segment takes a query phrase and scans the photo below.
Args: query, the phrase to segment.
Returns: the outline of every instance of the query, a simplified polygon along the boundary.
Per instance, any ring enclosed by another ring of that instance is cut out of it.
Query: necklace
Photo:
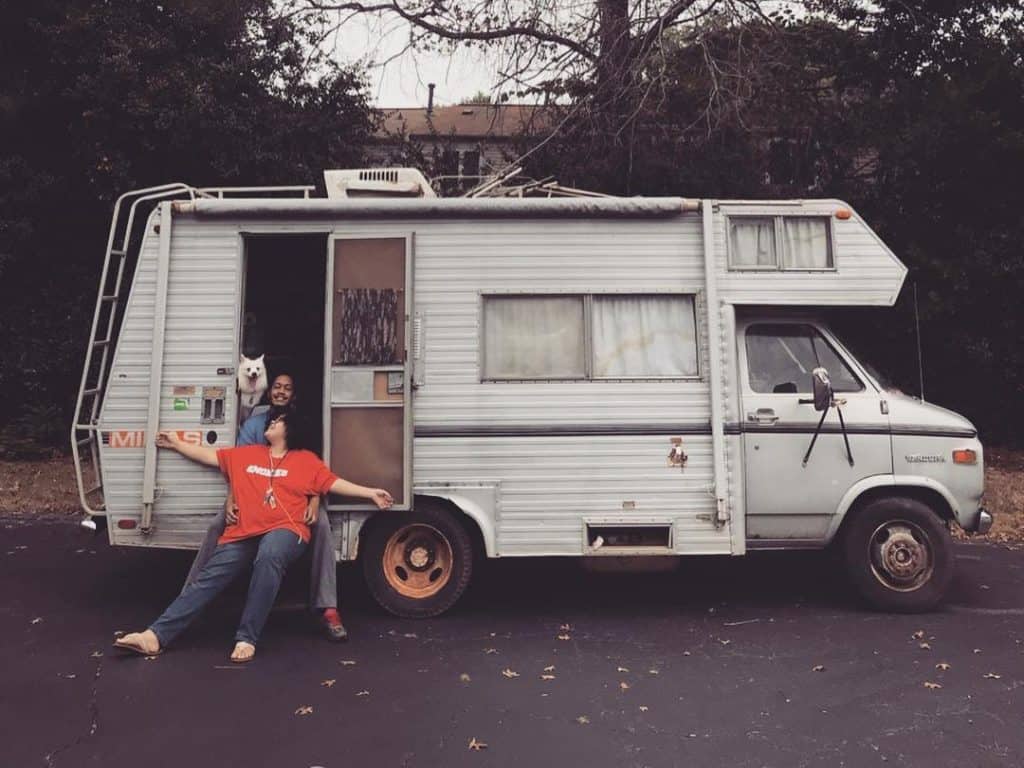
[[[273,509],[276,508],[277,503],[273,487],[273,481],[277,470],[284,462],[288,454],[286,449],[275,465],[274,457],[272,453],[272,449],[268,448],[268,453],[270,468],[270,476],[268,480],[268,488],[264,497],[264,503]]]

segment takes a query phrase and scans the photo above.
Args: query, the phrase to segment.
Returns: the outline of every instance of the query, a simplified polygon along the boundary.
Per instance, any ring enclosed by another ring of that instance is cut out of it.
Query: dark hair
[[[272,406],[267,415],[267,426],[273,421],[279,419],[283,421],[285,425],[286,444],[289,450],[312,450],[312,441],[311,432],[307,420],[301,416],[298,410],[290,406],[281,407]]]

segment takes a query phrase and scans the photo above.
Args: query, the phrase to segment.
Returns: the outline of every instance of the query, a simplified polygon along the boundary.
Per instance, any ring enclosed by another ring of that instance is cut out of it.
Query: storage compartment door
[[[329,240],[328,301],[326,344],[328,379],[326,390],[325,449],[329,466],[340,476],[358,484],[384,488],[394,496],[395,509],[411,509],[412,426],[410,373],[407,350],[412,302],[412,236],[374,238],[334,236]],[[332,498],[331,509],[374,509],[372,505],[360,499]]]

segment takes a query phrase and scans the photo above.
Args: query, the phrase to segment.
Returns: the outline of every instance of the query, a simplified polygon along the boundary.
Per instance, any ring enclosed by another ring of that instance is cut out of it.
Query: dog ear
[[[261,354],[259,357],[254,360],[254,362],[257,362],[262,365],[264,364],[264,358],[265,354]]]

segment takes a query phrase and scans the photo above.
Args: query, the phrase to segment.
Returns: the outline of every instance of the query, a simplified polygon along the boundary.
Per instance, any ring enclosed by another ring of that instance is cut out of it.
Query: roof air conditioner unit
[[[325,170],[324,175],[327,194],[327,198],[382,197],[436,197],[434,190],[420,171],[412,168],[379,168],[367,169]]]

